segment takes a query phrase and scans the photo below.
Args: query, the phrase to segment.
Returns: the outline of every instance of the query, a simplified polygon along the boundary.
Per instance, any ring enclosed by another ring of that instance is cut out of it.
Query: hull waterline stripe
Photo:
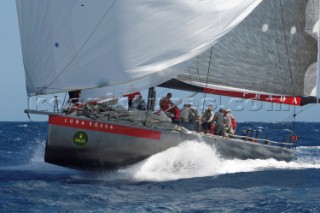
[[[95,131],[109,133],[114,134],[131,136],[135,137],[151,139],[156,140],[160,140],[161,135],[160,131],[149,130],[138,128],[133,128],[125,126],[118,125],[107,123],[91,121],[72,118],[60,116],[55,116],[51,115],[50,117],[49,115],[49,124],[52,125],[65,126],[65,127],[82,129]]]

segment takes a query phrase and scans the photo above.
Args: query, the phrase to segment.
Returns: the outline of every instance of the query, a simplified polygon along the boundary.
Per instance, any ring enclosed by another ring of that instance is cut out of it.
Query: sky
[[[18,24],[15,0],[1,0],[0,3],[0,64],[1,79],[0,90],[1,103],[0,112],[0,121],[28,121],[29,119],[24,112],[28,105],[28,99],[25,87],[25,80]],[[254,121],[281,122],[288,119],[293,113],[294,107],[290,106],[273,104],[260,102],[249,102],[245,100],[233,99],[211,95],[197,94],[194,100],[202,108],[201,100],[205,97],[212,103],[218,108],[221,99],[221,104],[231,109],[236,117],[238,121]],[[296,107],[297,121],[303,121],[318,122],[320,119],[320,104],[316,105],[307,105],[303,107]],[[158,98],[165,95],[169,91],[173,93],[174,98],[184,98],[190,95],[184,92],[172,90],[158,89]],[[46,121],[48,116],[41,116],[31,115],[32,121]],[[146,98],[146,92],[142,93]]]

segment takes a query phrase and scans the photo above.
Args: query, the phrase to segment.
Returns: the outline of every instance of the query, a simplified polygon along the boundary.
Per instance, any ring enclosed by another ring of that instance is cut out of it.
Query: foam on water
[[[118,171],[112,175],[115,178],[129,178],[138,181],[164,181],[198,177],[219,175],[243,172],[250,172],[274,169],[301,169],[320,168],[320,147],[297,147],[297,158],[291,162],[279,161],[273,159],[261,160],[237,160],[239,159],[228,160],[224,159],[218,155],[215,148],[204,143],[200,143],[195,141],[186,141],[180,145],[169,149],[165,151],[152,156],[140,163]]]
[[[179,179],[183,178],[198,177],[205,176],[214,175],[215,167],[220,167],[222,162],[217,153],[215,149],[206,144],[192,141],[187,141],[176,147],[171,148],[163,152],[154,155],[142,162],[123,170],[119,170],[118,173],[127,175],[137,180],[147,180],[158,181]]]
[[[28,125],[26,124],[22,124],[24,125],[19,125],[16,127],[28,127]]]
[[[31,163],[42,162],[43,162],[44,157],[45,143],[44,141],[38,141],[38,146],[36,146],[34,152],[30,161]]]
[[[278,161],[273,159],[261,160],[241,160],[235,159],[231,160],[227,160],[219,156],[214,146],[211,146],[205,143],[200,143],[196,141],[186,141],[175,148],[174,147],[160,153],[156,154],[141,162],[115,172],[107,172],[99,175],[96,179],[111,180],[122,180],[145,181],[165,181],[208,176],[215,176],[225,174],[260,171],[274,169],[301,169],[320,168],[320,146],[312,146],[298,147],[297,152],[296,159],[290,162]],[[39,141],[38,146],[34,147],[34,152],[28,164],[13,167],[10,169],[31,170],[38,170],[50,172],[54,172],[58,171],[65,172],[65,171],[77,173],[76,171],[69,169],[49,164],[44,162],[44,150],[45,142]],[[85,175],[79,178],[92,178]]]
[[[45,142],[46,141],[38,141],[38,145],[39,144],[35,149],[31,159],[30,160],[28,164],[23,167],[26,170],[35,170],[33,171],[39,170],[49,172],[60,172],[77,173],[81,171],[79,171],[68,168],[63,167],[51,164],[44,162]]]

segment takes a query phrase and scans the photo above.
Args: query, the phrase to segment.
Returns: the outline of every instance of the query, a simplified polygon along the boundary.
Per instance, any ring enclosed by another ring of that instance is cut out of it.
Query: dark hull
[[[203,141],[210,145],[215,146],[218,152],[222,157],[230,159],[236,158],[241,159],[264,159],[273,158],[279,160],[290,161],[294,155],[294,150],[280,147],[227,138],[207,136],[195,134],[189,134],[167,130],[160,130],[138,127],[110,122],[96,122],[83,118],[78,118],[65,116],[49,115],[49,124],[48,137],[45,152],[45,162],[67,167],[87,170],[106,169],[115,169],[136,163],[150,156],[170,148],[178,145],[184,141],[189,140]]]

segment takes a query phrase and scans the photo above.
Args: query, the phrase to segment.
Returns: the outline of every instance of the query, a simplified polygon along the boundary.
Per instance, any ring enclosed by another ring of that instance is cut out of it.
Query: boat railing
[[[295,144],[291,142],[279,142],[271,140],[259,138],[244,136],[236,135],[232,135],[233,138],[241,139],[245,141],[252,142],[262,143],[271,145],[286,146],[290,147],[291,149],[291,146],[295,146]]]
[[[283,141],[275,141],[268,138],[271,134],[269,134],[269,131],[263,131],[259,128],[256,128],[254,125],[250,124],[247,124],[242,126],[249,127],[245,129],[239,127],[235,135],[232,136],[232,137],[246,141],[250,142],[254,142],[275,146],[280,146],[286,148],[295,149],[297,145],[298,139],[298,137],[291,132],[290,133],[289,135],[285,135]],[[242,133],[243,135],[239,134]]]

